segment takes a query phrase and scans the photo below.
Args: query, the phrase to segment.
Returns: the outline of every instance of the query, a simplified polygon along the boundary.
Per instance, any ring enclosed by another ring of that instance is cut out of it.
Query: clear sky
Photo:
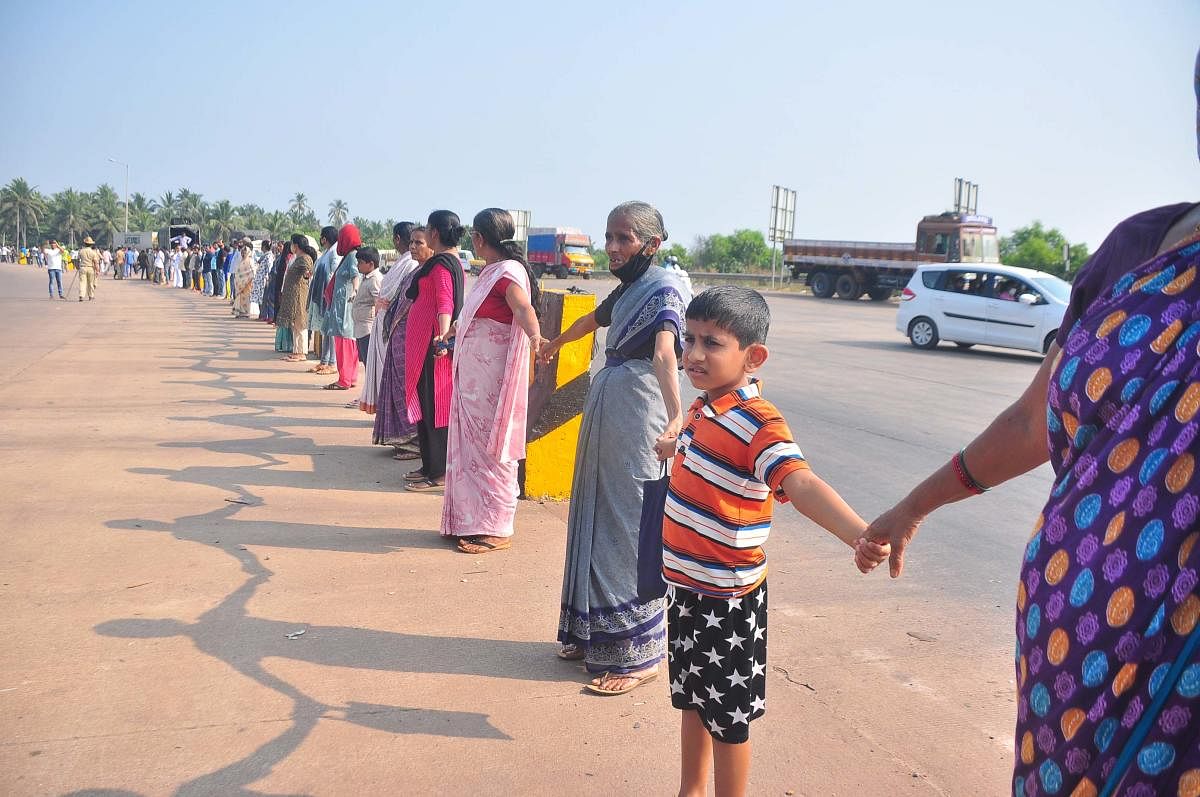
[[[121,194],[124,170],[106,161],[111,156],[132,163],[132,190],[155,196],[183,186],[215,198],[285,210],[290,195],[302,190],[323,218],[332,199],[345,199],[354,215],[405,220],[445,206],[467,219],[484,206],[531,209],[535,225],[572,225],[600,237],[608,208],[625,199],[645,199],[662,209],[672,239],[690,245],[696,235],[767,226],[772,183],[798,189],[796,236],[911,241],[919,216],[949,208],[956,175],[980,183],[980,211],[994,216],[1003,233],[1037,218],[1094,247],[1113,224],[1134,211],[1169,202],[1200,199],[1192,68],[1200,38],[1200,1],[936,2],[519,2],[339,0],[335,2],[76,2],[4,0],[0,4],[0,109],[0,183],[21,175],[45,192],[109,182]]]

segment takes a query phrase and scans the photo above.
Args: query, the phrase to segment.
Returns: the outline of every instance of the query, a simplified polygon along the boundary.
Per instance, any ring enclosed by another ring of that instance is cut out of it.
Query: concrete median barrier
[[[594,335],[564,346],[547,366],[537,366],[530,389],[528,417],[527,455],[520,470],[521,494],[523,498],[561,500],[569,499],[582,413],[590,383]],[[591,294],[577,294],[554,290],[543,290],[539,310],[543,338],[552,339],[577,320],[596,309],[596,297]]]

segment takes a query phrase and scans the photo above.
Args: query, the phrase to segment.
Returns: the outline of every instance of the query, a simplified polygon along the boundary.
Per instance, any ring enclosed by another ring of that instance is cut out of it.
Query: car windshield
[[[585,255],[590,253],[586,246],[578,245],[564,245],[564,251],[569,254]]]
[[[1049,275],[1032,278],[1035,285],[1058,300],[1065,302],[1069,300],[1072,286],[1068,283],[1060,278]]]

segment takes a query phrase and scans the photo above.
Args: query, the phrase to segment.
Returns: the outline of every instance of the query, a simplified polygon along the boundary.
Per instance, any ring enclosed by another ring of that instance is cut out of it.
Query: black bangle
[[[988,492],[989,488],[981,484],[970,472],[965,461],[965,448],[959,451],[957,457],[962,473],[969,485],[980,493]]]

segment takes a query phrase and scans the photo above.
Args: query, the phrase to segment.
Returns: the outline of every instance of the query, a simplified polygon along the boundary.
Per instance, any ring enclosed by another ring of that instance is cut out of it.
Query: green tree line
[[[210,202],[197,192],[182,188],[152,198],[136,192],[129,196],[129,230],[156,231],[175,218],[186,218],[200,226],[203,240],[226,239],[237,230],[264,230],[277,239],[299,232],[316,237],[323,223],[339,226],[351,219],[358,227],[365,243],[390,249],[393,219],[375,220],[351,215],[348,204],[339,198],[332,201],[321,219],[304,192],[293,194],[285,210],[268,210],[255,204],[234,204],[226,198]],[[0,189],[0,239],[23,244],[54,238],[75,245],[89,234],[103,246],[111,243],[115,234],[124,230],[125,204],[107,182],[90,192],[69,188],[48,196],[22,178],[16,178]],[[676,242],[660,251],[661,257],[676,256],[683,268],[705,272],[745,273],[769,270],[772,252],[761,230],[739,229],[730,234],[699,236],[689,248]],[[1001,261],[1007,264],[1037,269],[1069,278],[1087,259],[1089,252],[1086,243],[1071,244],[1069,270],[1061,256],[1067,239],[1058,228],[1046,228],[1041,221],[1035,221],[1000,239]],[[593,249],[598,270],[607,268],[607,258],[602,249]]]
[[[264,230],[277,240],[298,232],[316,237],[323,223],[339,226],[351,220],[357,225],[365,243],[386,249],[392,247],[391,232],[394,219],[377,220],[351,216],[348,204],[340,199],[333,200],[321,219],[304,193],[298,192],[290,199],[286,210],[269,210],[252,203],[235,205],[227,198],[208,202],[200,193],[181,188],[153,198],[136,192],[129,195],[127,228],[131,231],[157,231],[175,219],[184,218],[199,226],[203,240],[228,239],[235,231]],[[53,238],[75,246],[89,234],[102,246],[111,245],[114,236],[125,229],[125,202],[107,182],[90,192],[69,188],[50,195],[44,194],[23,178],[14,178],[0,189],[0,238],[10,243],[30,245]]]

